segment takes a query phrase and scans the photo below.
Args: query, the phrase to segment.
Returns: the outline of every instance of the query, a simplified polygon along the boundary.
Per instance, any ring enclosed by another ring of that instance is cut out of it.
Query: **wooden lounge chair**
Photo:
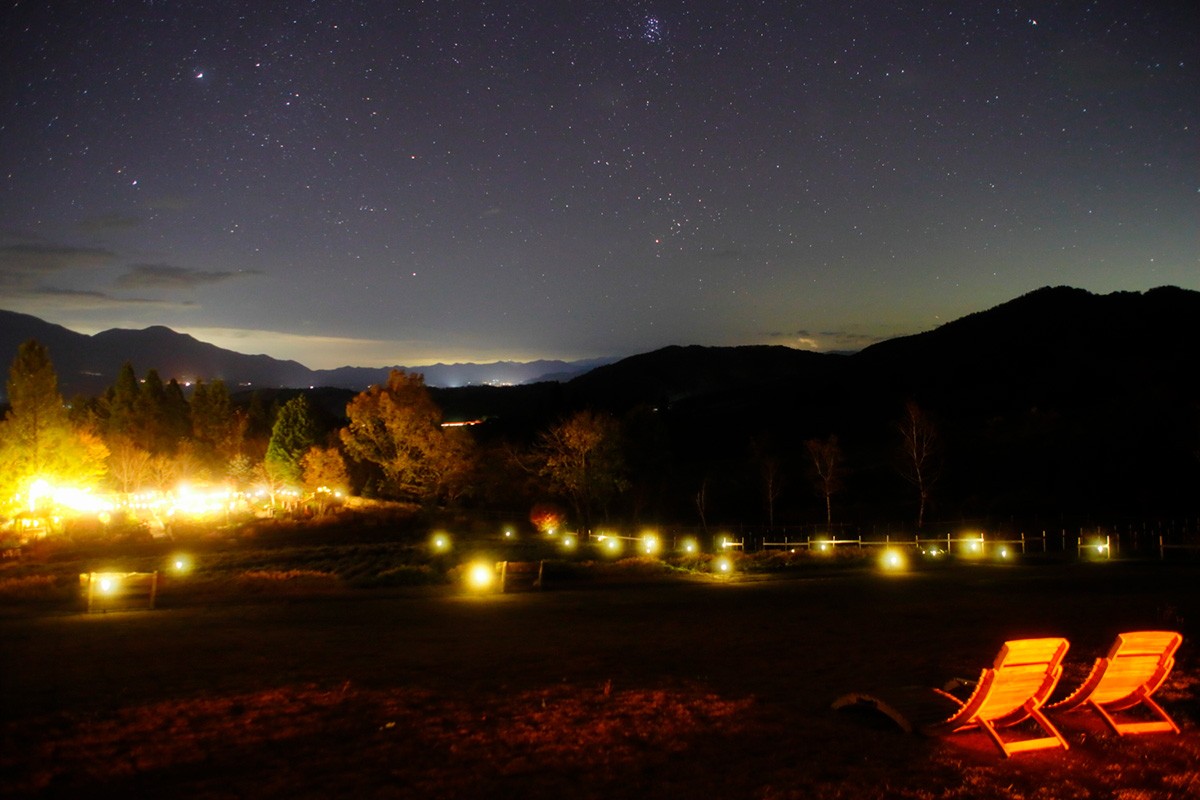
[[[1140,631],[1119,634],[1106,656],[1098,659],[1086,679],[1066,698],[1047,706],[1048,710],[1065,712],[1087,707],[1097,712],[1111,729],[1119,735],[1158,732],[1180,732],[1179,727],[1151,696],[1166,680],[1174,664],[1174,655],[1183,640],[1179,633],[1170,631]],[[1154,719],[1117,722],[1112,712],[1122,712],[1140,705],[1148,709]]]
[[[1061,638],[1044,638],[1006,641],[991,667],[983,670],[975,682],[958,681],[951,684],[974,686],[964,701],[943,689],[923,690],[923,702],[914,702],[912,696],[897,703],[889,703],[871,695],[851,694],[838,699],[833,705],[835,709],[866,705],[885,713],[909,731],[916,729],[930,735],[940,735],[978,728],[986,733],[1007,758],[1018,752],[1060,747],[1067,750],[1067,742],[1040,710],[1053,691],[1062,673],[1062,661],[1070,644]],[[1029,720],[1047,735],[1021,739],[1002,739],[997,729],[1010,727]],[[919,714],[928,714],[932,707],[928,699],[941,700],[941,713],[928,721],[920,719]]]

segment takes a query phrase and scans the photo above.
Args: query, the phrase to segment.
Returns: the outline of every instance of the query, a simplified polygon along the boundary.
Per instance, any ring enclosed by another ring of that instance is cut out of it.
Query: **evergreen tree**
[[[265,458],[266,465],[278,478],[288,483],[300,484],[303,473],[302,460],[306,452],[315,444],[317,436],[311,407],[306,396],[301,394],[286,403],[282,408],[274,425]]]
[[[169,450],[172,451],[178,447],[180,441],[190,435],[192,428],[191,422],[190,407],[182,388],[176,379],[172,378],[164,388],[164,439],[169,442]]]
[[[46,348],[34,339],[21,344],[11,368],[7,387],[10,409],[0,427],[0,479],[6,483],[6,495],[27,491],[32,482],[39,479],[83,485],[93,483],[103,475],[107,449],[95,435],[76,433],[58,388],[57,377]]]
[[[150,369],[147,373],[138,395],[135,407],[134,441],[142,448],[152,453],[165,453],[172,451],[174,443],[167,431],[167,397],[165,388],[156,369]]]
[[[107,417],[106,431],[109,436],[124,437],[135,441],[139,439],[135,431],[137,424],[137,406],[140,389],[133,366],[128,360],[122,365],[115,383],[106,393]]]

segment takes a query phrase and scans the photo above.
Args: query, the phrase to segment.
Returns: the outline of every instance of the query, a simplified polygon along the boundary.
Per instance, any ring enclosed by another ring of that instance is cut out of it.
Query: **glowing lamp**
[[[658,538],[652,534],[645,534],[640,541],[641,548],[645,554],[652,555],[658,551],[660,546]]]
[[[574,536],[570,534],[565,534],[561,540],[561,547],[565,550],[573,550],[576,545],[576,540]]]
[[[104,594],[111,594],[115,592],[120,583],[114,575],[105,574],[98,577],[97,586],[100,592]]]
[[[725,556],[723,556],[716,559],[713,564],[714,573],[715,572],[722,575],[730,575],[733,571],[733,564],[731,559]]]
[[[893,549],[886,549],[880,557],[880,566],[887,571],[897,571],[902,570],[905,566],[905,559],[903,555],[900,551]]]
[[[446,533],[436,533],[431,540],[431,548],[436,553],[443,553],[448,551],[451,545],[450,538]]]
[[[482,562],[475,562],[467,568],[465,579],[469,588],[478,591],[483,591],[489,589],[493,584],[495,580],[495,569],[489,564]]]
[[[695,554],[698,550],[698,546],[695,540],[690,538],[682,540],[681,547],[682,551],[687,554]]]

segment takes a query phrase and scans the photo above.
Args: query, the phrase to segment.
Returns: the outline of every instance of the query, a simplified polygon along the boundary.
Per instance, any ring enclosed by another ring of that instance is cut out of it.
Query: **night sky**
[[[882,338],[920,331],[1046,285],[1071,285],[1102,293],[1170,284],[1200,290],[1200,3],[1122,1],[1009,4],[965,2],[381,2],[37,2],[8,2],[0,13],[3,57],[0,136],[0,305],[85,332],[162,324],[232,349],[297,359],[311,367],[630,355],[670,344],[784,344],[823,350],[856,349]]]

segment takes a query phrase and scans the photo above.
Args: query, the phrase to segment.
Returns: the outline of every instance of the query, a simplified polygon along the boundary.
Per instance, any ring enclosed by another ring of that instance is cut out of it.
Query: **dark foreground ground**
[[[977,565],[887,578],[863,571],[786,580],[563,586],[540,593],[471,597],[444,589],[232,602],[100,615],[11,613],[0,619],[0,794],[15,796],[326,797],[725,798],[1200,798],[1200,665],[1196,650],[1200,604],[1196,567],[1111,563],[1005,568]],[[1116,738],[1085,714],[1062,723],[1071,751],[1042,751],[1004,760],[980,732],[936,740],[908,735],[867,715],[830,711],[830,701],[846,691],[917,684],[934,685],[954,676],[976,676],[1005,639],[1059,634],[1071,640],[1069,683],[1121,630],[1172,628],[1185,635],[1177,669],[1158,697],[1183,727],[1183,734]]]

